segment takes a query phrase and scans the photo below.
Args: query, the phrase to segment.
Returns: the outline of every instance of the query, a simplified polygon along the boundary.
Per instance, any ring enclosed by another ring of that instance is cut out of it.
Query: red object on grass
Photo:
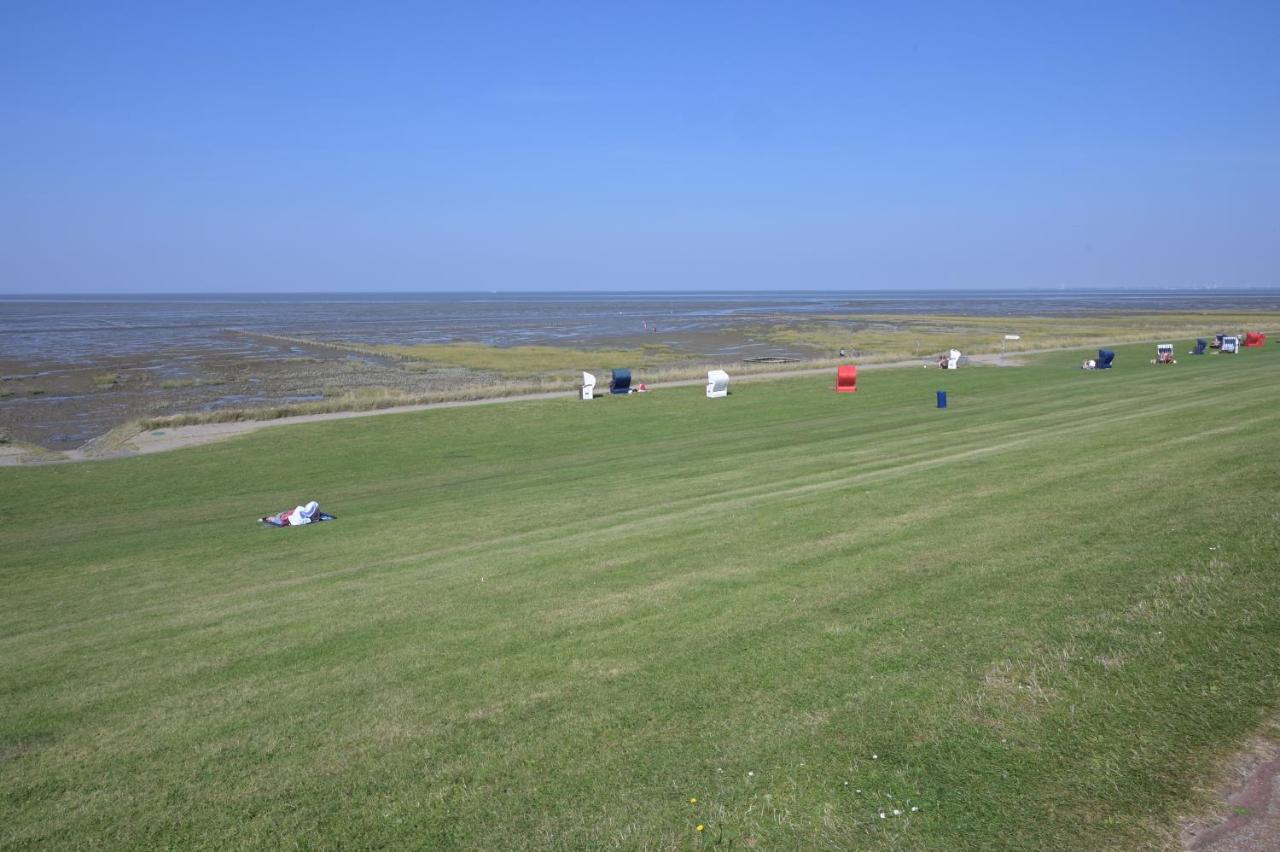
[[[1249,332],[1245,335],[1244,344],[1245,347],[1261,347],[1265,344],[1266,337],[1265,333],[1255,332]]]
[[[857,368],[855,365],[843,365],[838,367],[837,385],[836,388],[837,392],[846,393],[856,392]]]

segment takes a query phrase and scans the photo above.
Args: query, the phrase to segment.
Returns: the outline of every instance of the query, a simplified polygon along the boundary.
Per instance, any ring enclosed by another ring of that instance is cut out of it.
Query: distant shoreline
[[[1039,288],[1015,287],[965,288],[812,288],[785,290],[764,288],[705,288],[678,290],[650,289],[604,289],[598,288],[539,290],[506,289],[416,290],[280,290],[276,291],[234,290],[179,294],[159,292],[136,291],[44,293],[0,293],[0,301],[56,302],[70,300],[128,300],[132,299],[193,302],[238,300],[320,298],[340,296],[356,300],[379,299],[390,297],[474,297],[601,296],[682,297],[695,298],[708,295],[762,295],[789,297],[808,295],[895,296],[918,294],[966,296],[1022,294],[1046,297],[1069,298],[1075,294],[1150,295],[1159,293],[1210,295],[1280,295],[1280,285],[1189,285],[1185,286],[1166,286]]]

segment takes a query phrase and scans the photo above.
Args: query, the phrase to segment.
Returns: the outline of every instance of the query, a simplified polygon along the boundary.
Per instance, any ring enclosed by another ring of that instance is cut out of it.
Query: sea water
[[[101,357],[152,354],[172,349],[252,354],[263,345],[230,330],[330,341],[371,344],[476,342],[495,346],[542,345],[603,346],[647,332],[678,334],[724,331],[736,324],[818,315],[855,318],[875,314],[940,314],[982,316],[1083,316],[1142,311],[1280,310],[1280,290],[1009,291],[940,291],[634,292],[516,293],[377,293],[74,296],[0,296],[0,360],[68,363]]]

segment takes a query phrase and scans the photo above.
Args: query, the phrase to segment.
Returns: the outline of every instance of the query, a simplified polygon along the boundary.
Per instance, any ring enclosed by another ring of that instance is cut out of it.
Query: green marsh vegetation
[[[508,377],[530,377],[550,373],[577,373],[593,364],[604,363],[630,364],[639,367],[657,366],[673,360],[677,357],[666,345],[649,345],[628,349],[603,349],[583,350],[566,347],[544,346],[523,346],[499,347],[478,343],[463,342],[447,344],[379,345],[340,341],[327,341],[270,334],[238,332],[259,339],[386,358],[416,366],[425,364],[440,367],[461,367],[480,372],[489,372]]]
[[[1280,314],[1224,312],[1193,314],[1169,313],[1119,315],[1103,317],[1020,317],[873,315],[853,320],[843,317],[756,329],[757,334],[778,343],[822,351],[843,350],[884,359],[925,356],[956,347],[966,353],[1016,352],[1086,346],[1105,346],[1149,340],[1158,337],[1181,338],[1211,337],[1218,332],[1234,333],[1242,329],[1273,328],[1280,326]],[[1020,335],[1019,341],[1004,341],[1005,334]]]
[[[275,419],[325,413],[371,411],[400,407],[445,402],[484,399],[533,393],[568,390],[574,386],[570,380],[534,380],[519,382],[461,384],[452,388],[422,393],[415,393],[392,388],[326,388],[324,399],[261,406],[233,407],[143,418],[123,424],[111,432],[122,442],[142,431],[189,425]]]
[[[1177,844],[1177,818],[1207,806],[1215,769],[1280,707],[1280,475],[1276,348],[1192,359],[1182,338],[1177,367],[1150,367],[1151,346],[1120,347],[1114,371],[1081,373],[1079,351],[1033,357],[1029,367],[867,372],[853,396],[831,393],[832,375],[735,385],[729,399],[706,401],[699,386],[597,401],[553,400],[291,426],[178,453],[0,472],[0,845],[14,847],[275,845],[450,848],[1124,848]],[[340,520],[305,529],[261,530],[253,518],[314,498]],[[949,390],[951,408],[934,409],[934,390]]]
[[[456,343],[452,344],[370,347],[378,352],[407,360],[495,372],[507,376],[533,376],[551,372],[582,372],[584,364],[610,363],[634,365],[639,368],[656,367],[677,358],[666,346],[649,346],[632,349],[581,350],[548,346],[497,347],[475,343]]]

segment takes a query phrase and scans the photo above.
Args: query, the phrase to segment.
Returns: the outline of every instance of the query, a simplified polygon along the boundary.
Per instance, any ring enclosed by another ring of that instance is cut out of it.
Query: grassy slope
[[[557,401],[296,426],[183,453],[0,473],[0,845],[323,845],[733,847],[1119,847],[1168,842],[1206,772],[1280,704],[1280,574],[1277,349],[1149,367],[1144,347],[1122,350],[1111,373],[1078,372],[1079,354],[1050,355],[1028,368],[867,373],[857,396],[835,395],[820,378],[739,386],[728,400],[706,401],[697,387],[592,403]],[[341,520],[304,530],[259,530],[252,518],[315,497]],[[933,409],[936,387],[950,390],[952,408]]]

